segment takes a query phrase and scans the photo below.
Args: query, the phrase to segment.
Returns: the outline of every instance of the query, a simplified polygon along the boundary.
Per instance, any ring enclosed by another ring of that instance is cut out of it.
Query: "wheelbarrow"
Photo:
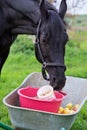
[[[70,129],[74,122],[78,113],[79,113],[83,105],[87,99],[87,79],[73,77],[69,77],[67,76],[66,84],[62,91],[66,93],[67,93],[67,95],[63,102],[61,106],[63,106],[63,107],[70,102],[73,104],[80,104],[80,105],[79,109],[75,112],[71,114],[60,114],[56,113],[56,114],[53,113],[40,111],[31,109],[23,108],[19,106],[19,97],[17,93],[18,89],[24,87],[28,86],[29,85],[33,87],[41,87],[41,86],[49,84],[49,81],[44,80],[41,73],[33,73],[29,75],[28,75],[19,87],[7,95],[3,100],[4,103],[8,109],[8,110],[10,117],[11,122],[15,128],[15,129],[20,130],[18,129],[27,130],[70,130]]]

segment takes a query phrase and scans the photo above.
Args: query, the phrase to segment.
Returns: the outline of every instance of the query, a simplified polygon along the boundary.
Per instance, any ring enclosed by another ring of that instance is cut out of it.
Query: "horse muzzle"
[[[56,91],[63,90],[61,89],[65,86],[66,80],[65,76],[64,78],[55,78],[55,77],[50,80],[50,85],[53,86],[54,90],[58,90]]]

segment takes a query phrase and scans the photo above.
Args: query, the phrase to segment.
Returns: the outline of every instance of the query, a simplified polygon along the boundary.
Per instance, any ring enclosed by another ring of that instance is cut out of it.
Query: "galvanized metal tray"
[[[70,102],[74,104],[80,104],[79,110],[72,114],[66,114],[68,115],[62,114],[57,114],[40,111],[39,111],[28,109],[23,108],[19,107],[19,98],[17,92],[18,89],[22,87],[27,87],[25,86],[31,85],[33,87],[41,87],[41,86],[49,84],[49,82],[43,79],[41,73],[33,73],[29,75],[26,78],[19,87],[7,95],[3,100],[4,104],[7,106],[10,117],[10,119],[12,123],[15,127],[24,129],[25,130],[61,130],[61,128],[65,128],[66,130],[70,130],[71,127],[75,120],[77,115],[81,109],[83,105],[87,99],[87,79],[73,77],[69,77],[67,76],[66,84],[63,90],[63,92],[67,93],[67,95],[62,104],[62,106],[64,106],[68,103]]]

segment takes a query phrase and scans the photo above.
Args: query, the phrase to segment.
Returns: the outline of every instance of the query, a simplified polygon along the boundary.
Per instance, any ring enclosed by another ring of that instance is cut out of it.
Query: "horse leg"
[[[16,39],[17,35],[13,35],[7,32],[7,34],[6,32],[0,40],[0,73],[1,71],[3,66],[9,54],[11,44],[12,44],[15,39]]]

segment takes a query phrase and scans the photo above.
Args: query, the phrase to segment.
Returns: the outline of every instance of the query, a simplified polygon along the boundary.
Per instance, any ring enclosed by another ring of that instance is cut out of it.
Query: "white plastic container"
[[[46,85],[40,88],[39,89],[37,92],[37,96],[39,99],[48,100],[54,99],[55,97],[53,89],[54,88],[49,85]]]

